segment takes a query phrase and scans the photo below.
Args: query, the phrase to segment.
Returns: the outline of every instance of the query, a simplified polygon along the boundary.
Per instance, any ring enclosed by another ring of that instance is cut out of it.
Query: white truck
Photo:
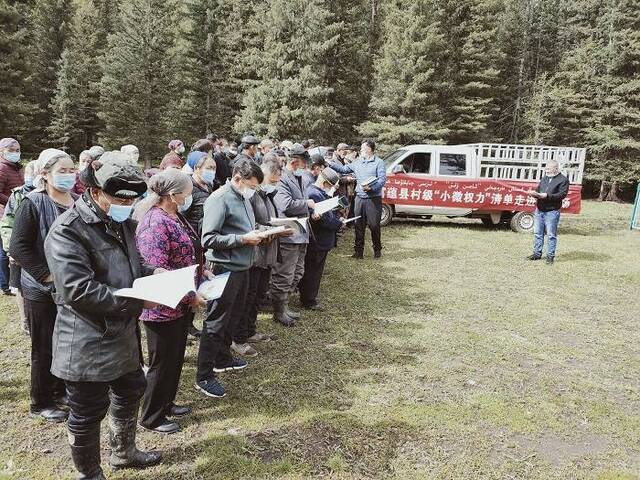
[[[426,144],[406,146],[392,152],[384,158],[387,174],[387,183],[383,191],[383,225],[389,224],[394,217],[430,218],[434,215],[457,217],[479,218],[487,226],[507,223],[516,232],[525,232],[533,230],[533,215],[536,199],[525,194],[527,190],[534,189],[544,174],[547,161],[556,160],[560,165],[561,172],[568,177],[570,184],[569,194],[563,203],[563,211],[569,213],[580,213],[581,195],[586,150],[582,148],[481,143],[464,145],[432,145]]]

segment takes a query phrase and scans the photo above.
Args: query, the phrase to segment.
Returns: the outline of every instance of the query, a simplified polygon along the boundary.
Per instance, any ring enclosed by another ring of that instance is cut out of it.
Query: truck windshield
[[[386,170],[387,169],[399,158],[407,152],[407,150],[405,149],[400,149],[392,152],[387,155],[383,158],[383,161],[385,165]]]

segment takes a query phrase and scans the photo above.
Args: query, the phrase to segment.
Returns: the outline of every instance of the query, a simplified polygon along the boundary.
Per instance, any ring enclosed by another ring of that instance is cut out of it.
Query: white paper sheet
[[[324,201],[316,203],[314,209],[315,214],[321,215],[338,207],[340,200],[340,196],[336,196]]]
[[[182,299],[190,292],[196,292],[194,277],[198,264],[180,269],[140,278],[134,280],[132,287],[118,290],[114,293],[117,296],[133,298],[149,301],[167,306],[174,309]]]
[[[198,289],[198,293],[207,300],[209,301],[218,299],[222,296],[230,275],[230,271],[222,274],[216,275],[213,280],[208,280],[202,283]]]
[[[272,235],[275,235],[283,232],[287,230],[286,226],[280,225],[282,226],[273,227],[266,229],[268,230],[263,230],[258,233],[258,236],[262,238],[266,238]]]
[[[346,220],[344,222],[345,225],[354,221],[362,217],[360,216],[356,216],[358,217],[353,217]]]
[[[272,217],[269,223],[274,226],[284,226],[295,230],[301,233],[304,233],[308,231],[308,217],[298,217],[276,218]]]

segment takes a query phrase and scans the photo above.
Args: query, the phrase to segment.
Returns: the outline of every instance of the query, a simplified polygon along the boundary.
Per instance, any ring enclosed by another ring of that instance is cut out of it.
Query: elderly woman
[[[10,241],[11,235],[15,219],[15,214],[20,204],[26,196],[34,190],[34,178],[38,173],[36,166],[37,161],[30,161],[25,168],[25,184],[12,190],[12,192],[5,207],[4,213],[0,222],[0,236],[5,254],[9,255]],[[9,286],[12,292],[16,297],[16,302],[21,320],[22,331],[26,334],[30,334],[30,327],[24,311],[24,301],[21,292],[21,267],[13,258],[9,257]]]
[[[149,369],[147,373],[147,387],[142,403],[141,424],[144,428],[160,433],[168,434],[177,432],[181,427],[166,417],[180,417],[190,414],[191,408],[174,405],[183,363],[188,330],[193,317],[193,309],[205,305],[205,300],[196,294],[186,296],[175,309],[164,306],[143,310],[141,317],[146,333],[149,357]],[[152,177],[149,182],[149,194],[135,209],[134,218],[139,221],[136,234],[136,242],[141,255],[148,265],[173,270],[204,263],[197,234],[180,212],[190,207],[192,196],[192,183],[189,176],[176,169],[168,169]]]
[[[61,380],[51,373],[52,355],[52,338],[57,312],[57,308],[52,295],[52,278],[44,248],[44,242],[49,230],[58,216],[71,207],[77,197],[71,191],[75,183],[76,171],[73,160],[65,152],[55,149],[45,149],[38,158],[39,175],[36,184],[36,189],[25,197],[16,211],[11,238],[10,255],[21,267],[21,286],[24,299],[25,313],[30,326],[31,336],[31,414],[55,422],[65,421],[67,413],[59,408],[59,403],[64,403],[64,386]]]
[[[12,138],[2,138],[0,141],[0,217],[2,216],[4,209],[12,190],[17,187],[23,185],[24,181],[24,175],[20,161],[21,154],[19,142]],[[0,239],[0,287],[5,295],[12,295],[9,285],[9,265],[8,258],[5,254]]]
[[[182,141],[176,139],[170,141],[168,145],[170,152],[166,154],[163,158],[159,167],[162,170],[173,167],[181,170],[185,163],[182,157],[185,151],[185,147]]]
[[[53,373],[64,380],[69,398],[70,413],[67,424],[73,462],[83,479],[104,479],[100,463],[100,424],[109,410],[111,455],[109,464],[115,468],[144,468],[158,463],[161,458],[160,452],[144,452],[137,450],[135,442],[139,402],[146,388],[146,380],[141,365],[141,352],[138,319],[143,309],[158,306],[137,299],[115,296],[117,290],[131,286],[136,278],[164,271],[142,263],[135,242],[135,222],[129,218],[135,201],[148,189],[140,169],[129,164],[129,158],[120,152],[106,152],[81,174],[88,191],[63,215],[52,229],[45,243],[45,252],[53,275],[58,311],[54,333]]]

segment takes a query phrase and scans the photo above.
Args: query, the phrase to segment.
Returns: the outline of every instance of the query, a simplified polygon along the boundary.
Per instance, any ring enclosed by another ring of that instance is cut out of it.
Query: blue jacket
[[[307,185],[303,177],[301,178],[302,182],[302,188],[296,176],[285,168],[281,177],[274,200],[277,208],[279,217],[309,217],[309,210],[307,202],[309,198],[307,195]],[[302,244],[308,244],[310,235],[306,232],[287,237],[282,237],[279,243]]]
[[[386,182],[386,172],[384,163],[378,156],[374,155],[371,159],[365,159],[361,157],[349,164],[342,165],[336,162],[331,162],[330,167],[337,172],[341,174],[355,174],[357,183],[356,191],[356,195],[361,198],[381,197],[382,193],[382,189]],[[362,182],[372,176],[378,179],[371,184],[371,191],[365,192],[362,187]]]
[[[330,211],[323,214],[319,220],[315,220],[311,219],[310,223],[313,231],[313,235],[310,239],[309,250],[328,251],[337,246],[337,233],[343,225],[342,221],[335,211]],[[317,203],[332,198],[314,184],[308,188],[308,197]]]

